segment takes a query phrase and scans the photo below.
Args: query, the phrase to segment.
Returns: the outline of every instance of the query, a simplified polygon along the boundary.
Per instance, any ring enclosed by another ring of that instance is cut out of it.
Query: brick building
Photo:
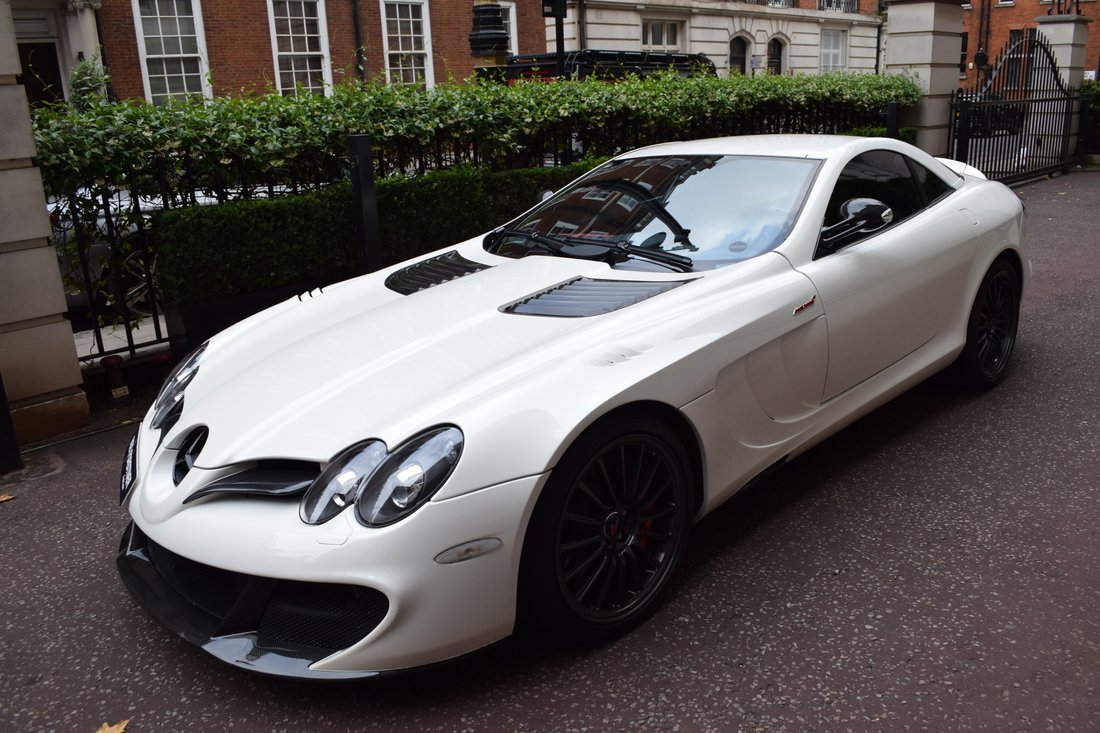
[[[1038,25],[1036,17],[1047,16],[1052,9],[1051,0],[975,0],[970,4],[964,4],[962,47],[959,70],[960,86],[970,87],[979,82],[980,70],[974,60],[979,51],[984,51],[988,58],[988,65],[996,64],[1001,53],[1010,42],[1014,43],[1037,31]],[[1085,69],[1087,79],[1091,70],[1094,79],[1100,67],[1100,35],[1093,26],[1090,30],[1086,51]],[[1093,17],[1097,15],[1097,0],[1081,0],[1080,7],[1082,14]],[[1069,10],[1076,12],[1076,4]]]
[[[737,2],[715,2],[711,0],[679,0],[672,2],[625,0],[567,0],[564,39],[566,49],[586,48],[704,53],[714,62],[720,75],[735,73],[816,73],[833,70],[873,72],[879,68],[882,27],[878,0],[741,0]],[[555,40],[553,23],[547,25],[547,46],[553,49]]]
[[[346,77],[434,82],[468,77],[475,65],[467,43],[473,20],[471,0],[165,0],[12,0],[17,34],[26,78],[45,80],[42,87],[55,98],[67,95],[65,84],[77,57],[93,53],[97,34],[116,95],[121,98],[144,98],[155,102],[184,94],[224,95],[276,90],[288,95],[300,88],[317,91]],[[532,1],[502,0],[513,52],[531,53],[545,51],[545,29],[540,5]],[[82,41],[73,42],[74,29],[83,29]]]

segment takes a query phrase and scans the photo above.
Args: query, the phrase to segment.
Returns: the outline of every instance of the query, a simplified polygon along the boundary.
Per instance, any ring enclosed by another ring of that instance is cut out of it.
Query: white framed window
[[[503,2],[498,0],[502,14],[504,27],[509,37],[509,53],[515,55],[519,53],[518,34],[518,19],[516,15],[516,5],[514,1]]]
[[[832,71],[845,70],[846,64],[847,30],[821,30],[820,35],[820,67],[822,71]]]
[[[387,81],[394,83],[423,84],[429,88],[435,83],[432,62],[429,10],[426,0],[381,0],[383,22],[383,41]]]
[[[195,94],[211,98],[212,92],[208,78],[208,67],[200,0],[132,0],[133,13],[138,40],[139,55],[146,98],[154,104],[160,104],[169,99],[184,99]]]
[[[276,76],[277,87],[284,96],[296,95],[300,90],[305,93],[324,94],[332,82],[328,43],[327,24],[324,0],[268,0],[268,12]]]
[[[643,19],[642,24],[642,50],[675,52],[680,50],[682,23],[679,21]]]

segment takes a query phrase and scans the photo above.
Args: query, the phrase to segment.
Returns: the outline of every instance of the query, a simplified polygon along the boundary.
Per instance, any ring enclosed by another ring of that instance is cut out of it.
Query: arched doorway
[[[767,63],[768,73],[773,74],[782,74],[784,70],[783,67],[783,55],[785,44],[780,38],[773,38],[768,42],[767,51]]]
[[[742,37],[735,37],[731,39],[729,49],[729,72],[731,75],[737,73],[744,74],[748,74],[748,42]]]

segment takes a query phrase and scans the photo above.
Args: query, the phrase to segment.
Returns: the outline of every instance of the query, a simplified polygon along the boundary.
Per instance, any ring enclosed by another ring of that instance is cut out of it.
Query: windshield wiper
[[[609,255],[619,255],[624,259],[632,257],[652,262],[682,272],[693,271],[693,261],[688,257],[667,251],[642,247],[627,241],[607,242],[579,237],[556,234],[552,235],[542,234],[531,230],[503,228],[491,233],[495,243],[504,236],[515,236],[522,237],[557,255],[582,259],[596,260],[605,258]]]
[[[628,241],[608,242],[584,240],[576,238],[567,238],[575,247],[588,246],[597,247],[609,254],[618,254],[626,257],[635,257],[682,272],[689,272],[693,270],[693,260],[686,256],[664,250],[647,248],[636,245]]]
[[[567,256],[563,249],[571,243],[559,237],[542,234],[532,230],[504,228],[493,231],[489,236],[492,238],[495,247],[503,237],[512,236],[521,237],[555,254]]]

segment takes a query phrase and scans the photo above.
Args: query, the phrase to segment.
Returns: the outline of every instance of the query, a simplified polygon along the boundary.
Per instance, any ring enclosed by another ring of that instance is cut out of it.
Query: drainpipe
[[[99,53],[99,60],[104,69],[109,69],[108,59],[104,43],[101,20],[100,9],[93,9]],[[112,101],[119,101],[113,87],[110,73],[108,76],[105,91],[108,99]]]
[[[577,0],[578,18],[578,50],[582,51],[587,48],[586,10],[586,0]]]
[[[363,50],[363,44],[360,14],[360,4],[359,0],[352,0],[352,14],[355,48],[356,63],[358,78],[362,81],[366,81],[365,68],[365,60]]]

